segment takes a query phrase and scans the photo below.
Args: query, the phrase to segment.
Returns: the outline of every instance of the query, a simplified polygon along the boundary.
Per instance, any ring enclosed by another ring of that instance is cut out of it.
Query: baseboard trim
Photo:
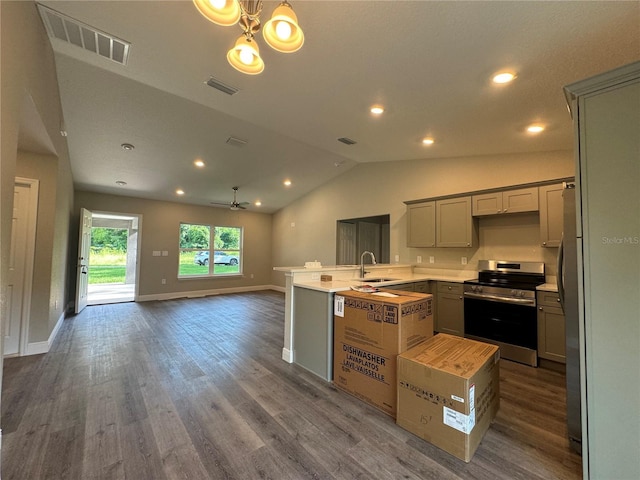
[[[223,294],[270,290],[275,290],[284,293],[284,288],[273,285],[262,285],[258,286],[239,287],[203,290],[180,292],[172,292],[160,294],[140,295],[136,297],[135,301],[139,302],[152,301],[171,300],[183,298],[199,298],[203,297]]]
[[[283,347],[282,352],[282,360],[283,360],[288,363],[293,363],[293,353],[292,351],[288,349]]]
[[[59,318],[47,341],[36,342],[32,342],[28,343],[24,356],[42,354],[47,353],[50,349],[59,331],[62,326],[65,316],[63,312]]]

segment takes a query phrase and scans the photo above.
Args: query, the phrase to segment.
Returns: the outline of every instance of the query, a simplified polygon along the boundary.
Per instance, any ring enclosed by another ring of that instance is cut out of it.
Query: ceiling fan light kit
[[[260,30],[261,26],[260,16],[263,4],[262,0],[193,0],[196,7],[203,16],[212,22],[224,26],[230,26],[237,23],[242,29],[243,33],[236,41],[234,46],[227,52],[227,60],[235,69],[243,73],[253,75],[261,73],[264,69],[264,63],[259,54],[259,48],[254,35]],[[275,50],[284,53],[291,53],[300,49],[304,42],[304,35],[298,23],[297,17],[290,4],[285,0],[280,3],[274,11],[270,20],[264,25],[263,34],[266,43]]]

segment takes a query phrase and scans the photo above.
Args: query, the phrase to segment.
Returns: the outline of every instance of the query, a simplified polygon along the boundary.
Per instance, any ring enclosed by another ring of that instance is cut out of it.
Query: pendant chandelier
[[[203,16],[212,22],[224,26],[230,26],[237,23],[244,31],[227,54],[227,60],[235,69],[243,73],[255,75],[261,73],[264,69],[264,63],[259,53],[259,48],[254,35],[261,29],[260,16],[263,4],[262,0],[193,0],[196,7]],[[279,52],[288,53],[294,52],[300,49],[304,42],[304,36],[291,5],[285,0],[280,3],[262,29],[264,39],[268,45]]]

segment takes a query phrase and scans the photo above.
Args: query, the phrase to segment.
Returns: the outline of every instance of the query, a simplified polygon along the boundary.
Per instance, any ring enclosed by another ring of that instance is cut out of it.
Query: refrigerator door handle
[[[557,281],[558,294],[561,306],[564,310],[565,306],[564,275],[564,234],[561,237],[557,258],[557,272],[556,283]]]

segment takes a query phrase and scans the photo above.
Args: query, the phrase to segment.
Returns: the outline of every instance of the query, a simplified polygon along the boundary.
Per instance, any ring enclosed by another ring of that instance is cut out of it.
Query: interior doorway
[[[102,212],[91,212],[91,243],[87,266],[88,283],[87,288],[87,305],[92,305],[129,302],[134,301],[137,295],[138,259],[139,244],[140,216],[132,214],[117,214]]]
[[[11,356],[24,355],[27,349],[34,265],[39,184],[39,180],[15,177],[10,253],[8,269],[8,276],[7,317],[4,322],[3,350],[4,356]]]
[[[355,265],[360,263],[360,256],[363,251],[370,251],[374,253],[378,263],[390,263],[390,214],[376,216],[338,220],[337,227],[336,265]]]

